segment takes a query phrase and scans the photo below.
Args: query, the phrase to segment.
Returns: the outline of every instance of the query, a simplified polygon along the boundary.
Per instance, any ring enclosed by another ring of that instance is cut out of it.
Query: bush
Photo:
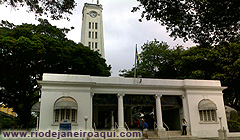
[[[240,132],[240,123],[236,121],[232,120],[229,120],[228,122],[228,126],[229,132]]]

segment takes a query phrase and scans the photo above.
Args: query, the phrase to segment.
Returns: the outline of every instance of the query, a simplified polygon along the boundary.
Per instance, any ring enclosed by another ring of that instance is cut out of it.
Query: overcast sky
[[[152,41],[155,38],[160,41],[166,42],[172,47],[178,44],[188,47],[195,46],[191,41],[185,43],[180,39],[175,40],[169,37],[169,35],[166,31],[165,27],[156,22],[143,20],[143,22],[139,22],[138,20],[141,14],[140,12],[136,13],[131,13],[132,7],[137,6],[139,3],[135,0],[99,0],[103,7],[103,22],[105,54],[107,64],[112,66],[112,76],[117,77],[120,69],[130,69],[134,66],[135,50],[136,43],[138,46],[138,52],[141,53],[141,46],[148,41]],[[82,9],[85,2],[92,3],[92,0],[77,0],[77,6],[70,17],[70,21],[64,20],[53,21],[48,19],[51,24],[57,26],[59,29],[64,27],[69,28],[72,26],[76,28],[68,33],[67,37],[72,40],[76,42],[80,42],[81,35],[82,15]],[[29,23],[38,24],[33,13],[27,13],[25,9],[15,10],[8,6],[0,5],[0,20],[6,20],[17,25],[24,23]],[[96,3],[96,0],[93,1]]]

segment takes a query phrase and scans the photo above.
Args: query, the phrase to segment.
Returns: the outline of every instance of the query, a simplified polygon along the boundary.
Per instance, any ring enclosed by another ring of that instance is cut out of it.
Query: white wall
[[[222,123],[224,128],[227,129],[227,123],[226,119],[225,110],[223,102],[223,98],[221,92],[218,94],[214,95],[210,95],[204,94],[204,91],[202,91],[203,93],[202,95],[194,94],[189,94],[187,95],[188,97],[189,110],[191,127],[191,131],[193,136],[204,137],[218,137],[218,131],[216,131],[220,129],[220,123],[218,117],[221,116],[222,118]],[[204,99],[209,99],[215,103],[217,107],[216,113],[217,117],[217,122],[209,123],[204,123],[200,122],[200,119],[198,107],[198,103]]]
[[[41,103],[40,124],[40,128],[38,128],[42,131],[49,130],[57,130],[59,129],[59,125],[54,124],[54,104],[56,100],[64,96],[72,97],[72,98],[76,100],[78,105],[77,116],[77,122],[76,124],[72,124],[72,130],[75,131],[83,130],[85,129],[85,125],[84,116],[88,116],[89,120],[88,118],[87,128],[90,128],[92,120],[91,111],[91,99],[90,88],[86,88],[67,87],[65,84],[65,87],[59,86],[44,86],[42,90]]]

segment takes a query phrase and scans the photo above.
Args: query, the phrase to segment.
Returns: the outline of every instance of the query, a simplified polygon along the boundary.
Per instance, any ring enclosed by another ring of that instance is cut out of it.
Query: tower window
[[[91,38],[91,31],[89,31],[89,38]]]
[[[89,29],[91,29],[91,22],[89,22]]]
[[[94,32],[92,32],[92,38],[94,38]]]
[[[88,42],[88,47],[91,48],[91,42]]]
[[[97,40],[97,32],[95,32],[95,37]]]
[[[92,29],[94,29],[94,21],[92,24]]]
[[[95,49],[97,49],[97,42],[95,42]]]
[[[98,27],[98,23],[95,23],[95,29],[99,28]]]
[[[92,49],[94,49],[94,42],[92,42]]]

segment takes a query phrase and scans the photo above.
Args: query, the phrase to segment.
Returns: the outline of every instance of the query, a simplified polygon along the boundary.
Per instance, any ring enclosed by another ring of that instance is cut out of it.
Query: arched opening
[[[54,123],[58,123],[59,121],[59,123],[63,122],[68,123],[66,122],[71,123],[69,122],[73,123],[76,123],[77,121],[77,112],[78,106],[76,100],[72,99],[74,98],[68,97],[63,97],[59,98],[55,103],[54,106]]]
[[[216,104],[212,101],[208,99],[204,99],[200,101],[198,105],[198,107],[200,119],[201,122],[215,122],[217,121],[216,112],[217,108]]]

